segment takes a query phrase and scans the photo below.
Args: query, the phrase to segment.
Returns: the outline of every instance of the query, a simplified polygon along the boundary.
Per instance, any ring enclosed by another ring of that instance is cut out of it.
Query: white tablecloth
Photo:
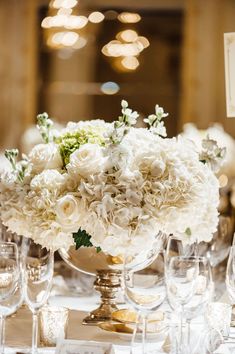
[[[129,349],[130,341],[125,341],[119,338],[118,334],[107,333],[96,326],[86,326],[82,325],[82,320],[87,314],[91,310],[97,307],[99,299],[97,295],[89,297],[56,297],[50,298],[50,304],[68,307],[71,309],[70,313],[69,322],[68,339],[74,339],[91,341],[108,342],[114,344],[115,352],[119,354],[129,353]],[[26,308],[21,308],[17,313],[17,314],[7,320],[6,327],[6,354],[11,353],[15,353],[18,351],[23,351],[22,349],[30,348],[31,340],[31,312]],[[233,344],[222,345],[215,353],[218,354],[235,354],[235,339]],[[164,352],[161,349],[163,341],[156,343],[156,348],[160,354]],[[40,353],[54,353],[54,349],[50,349],[41,348]],[[235,336],[235,329],[231,328],[231,335]]]

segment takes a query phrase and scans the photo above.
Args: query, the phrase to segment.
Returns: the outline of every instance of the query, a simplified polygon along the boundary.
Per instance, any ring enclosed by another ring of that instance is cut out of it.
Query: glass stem
[[[5,339],[5,316],[1,315],[0,316],[0,353],[2,354],[4,353]]]
[[[32,354],[37,354],[38,350],[37,351],[38,335],[38,311],[34,311],[33,314],[33,319],[32,336]]]
[[[141,317],[140,310],[139,312],[138,310],[137,317],[133,333],[131,343],[131,348],[130,353],[133,354],[134,352],[134,347],[136,340],[136,336],[140,321]]]
[[[146,314],[143,314],[142,317],[143,324],[142,335],[142,354],[145,354],[146,350],[146,345],[147,329],[147,318]]]
[[[184,342],[183,338],[184,340],[183,335],[183,327],[184,311],[184,307],[182,304],[182,307],[180,315],[180,336],[179,349],[179,353],[182,354],[183,354],[184,343],[182,342]]]
[[[187,322],[187,349],[190,350],[191,336],[191,320],[189,319],[185,322]]]

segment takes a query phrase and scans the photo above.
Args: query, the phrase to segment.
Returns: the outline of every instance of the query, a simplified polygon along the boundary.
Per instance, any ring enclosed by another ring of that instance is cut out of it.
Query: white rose
[[[104,171],[106,167],[107,163],[107,158],[105,158],[103,153],[104,149],[97,144],[89,144],[89,143],[82,146],[70,155],[70,162],[67,166],[68,174],[69,172],[72,176],[79,175],[83,177],[87,177],[91,175],[97,174]]]
[[[33,148],[29,154],[29,161],[30,161],[32,165],[32,169],[35,174],[39,173],[46,169],[58,169],[62,168],[63,164],[60,153],[57,146],[53,143],[48,143],[50,144],[41,144],[37,145]]]
[[[65,195],[65,196],[59,199],[56,204],[55,209],[57,217],[58,222],[62,225],[66,227],[66,225],[69,229],[72,228],[74,233],[75,232],[79,229],[78,223],[80,215],[80,212],[78,203],[75,197],[71,195]]]

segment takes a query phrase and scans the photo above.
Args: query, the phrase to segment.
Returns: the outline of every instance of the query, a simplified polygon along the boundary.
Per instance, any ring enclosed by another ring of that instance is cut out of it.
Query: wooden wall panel
[[[36,69],[37,65],[36,46],[36,22],[37,18],[36,3],[34,0],[10,0],[6,1],[0,1],[0,33],[1,51],[0,72],[1,91],[0,98],[0,149],[13,146],[18,142],[22,131],[33,121],[36,110]]]

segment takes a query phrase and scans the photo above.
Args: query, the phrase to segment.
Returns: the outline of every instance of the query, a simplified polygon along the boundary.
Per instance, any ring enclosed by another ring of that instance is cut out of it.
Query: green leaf
[[[82,230],[81,228],[77,231],[79,232],[73,233],[74,242],[75,240],[76,249],[78,249],[82,247],[93,247],[93,245],[90,240],[91,238],[91,236],[84,230]],[[96,247],[97,254],[98,253],[102,250],[101,249],[100,247]]]

